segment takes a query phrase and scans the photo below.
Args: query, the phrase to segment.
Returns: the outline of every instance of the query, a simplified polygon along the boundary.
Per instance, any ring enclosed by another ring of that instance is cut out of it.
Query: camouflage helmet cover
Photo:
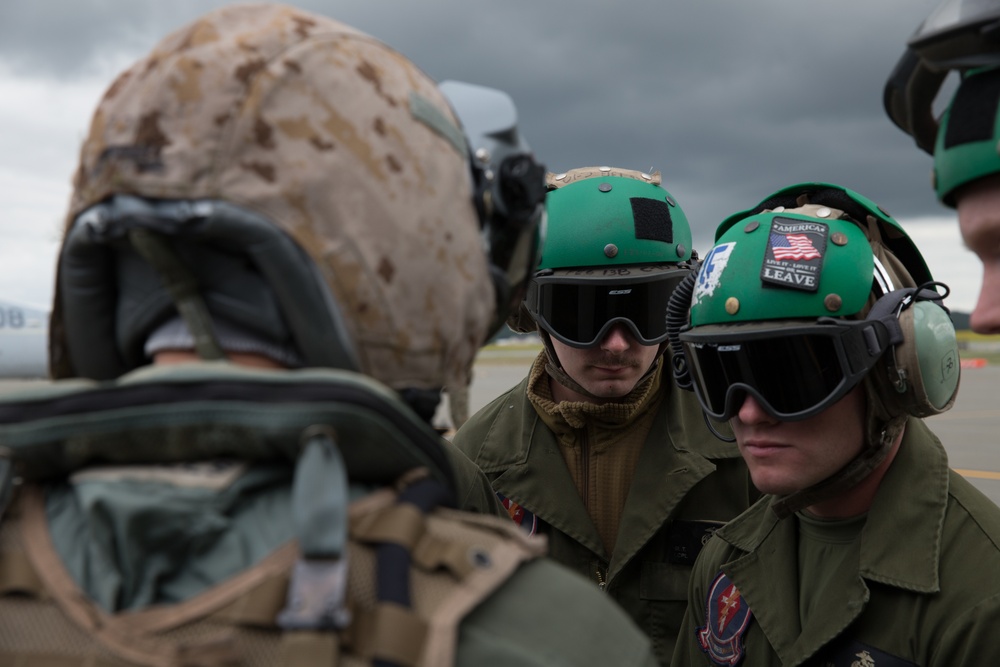
[[[396,388],[456,386],[467,383],[476,350],[486,337],[494,301],[472,199],[468,160],[454,136],[421,120],[413,110],[419,104],[458,127],[458,122],[434,82],[405,57],[375,39],[342,23],[283,5],[225,6],[162,39],[152,52],[118,77],[100,101],[81,152],[67,223],[89,207],[117,193],[153,199],[221,199],[264,216],[297,242],[318,268],[344,314],[364,372]],[[57,288],[53,320],[52,356],[64,353]]]

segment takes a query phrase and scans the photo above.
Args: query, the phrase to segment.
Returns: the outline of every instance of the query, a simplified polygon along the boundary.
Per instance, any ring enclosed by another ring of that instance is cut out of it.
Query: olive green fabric
[[[708,430],[694,394],[680,390],[668,382],[661,382],[662,402],[643,446],[622,517],[614,552],[609,557],[566,466],[555,435],[548,429],[527,397],[527,378],[478,412],[454,435],[453,442],[480,466],[498,493],[533,513],[541,523],[540,532],[548,536],[551,557],[587,577],[596,588],[603,579],[606,591],[652,639],[659,660],[668,663],[686,604],[686,592],[691,566],[682,562],[694,558],[705,533],[742,512],[756,495],[735,445],[718,440]],[[686,530],[695,532],[694,538],[680,536]]]
[[[493,596],[464,619],[460,627],[457,664],[490,667],[608,667],[655,667],[658,663],[648,640],[627,615],[597,589],[588,585],[574,573],[547,559],[539,559],[522,567]]]
[[[613,552],[622,515],[642,448],[649,434],[662,394],[658,391],[662,380],[662,364],[626,396],[617,401],[600,404],[587,402],[553,401],[548,375],[545,371],[546,355],[539,355],[531,369],[527,394],[545,425],[554,433],[575,486],[599,533],[606,553]]]
[[[253,565],[295,536],[290,503],[292,467],[272,465],[233,470],[233,480],[220,489],[184,482],[194,477],[225,476],[227,466],[209,464],[205,466],[162,466],[154,474],[152,466],[126,474],[119,469],[93,470],[68,484],[53,485],[47,496],[47,510],[54,544],[73,579],[106,610],[115,611],[186,600]],[[454,467],[460,505],[462,510],[508,517],[481,472],[460,452],[442,440]],[[198,473],[208,467],[217,469],[211,473]],[[355,487],[355,496],[366,488]]]
[[[743,638],[745,650],[744,666],[849,665],[867,651],[869,658],[881,654],[874,664],[915,664],[930,667],[956,667],[1000,664],[1000,520],[1000,509],[958,474],[948,469],[947,456],[937,437],[918,419],[909,418],[899,451],[881,484],[858,541],[858,564],[827,589],[830,595],[815,610],[806,627],[800,627],[798,601],[802,590],[813,587],[815,582],[797,577],[798,541],[796,519],[778,520],[770,509],[768,496],[717,533],[703,551],[692,576],[689,598],[691,602],[674,658],[678,665],[712,665],[699,646],[696,630],[705,625],[708,590],[720,571],[726,572],[753,614]],[[845,656],[839,660],[831,655],[838,652]]]

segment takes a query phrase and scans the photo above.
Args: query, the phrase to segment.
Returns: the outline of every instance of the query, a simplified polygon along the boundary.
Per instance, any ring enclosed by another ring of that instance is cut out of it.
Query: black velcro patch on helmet
[[[967,78],[960,84],[952,103],[944,139],[944,147],[947,149],[967,143],[992,140],[994,127],[1000,99],[1000,70],[994,70]]]
[[[673,243],[673,234],[672,221],[668,203],[658,199],[636,197],[629,199],[631,203],[636,239],[654,240],[669,243]]]

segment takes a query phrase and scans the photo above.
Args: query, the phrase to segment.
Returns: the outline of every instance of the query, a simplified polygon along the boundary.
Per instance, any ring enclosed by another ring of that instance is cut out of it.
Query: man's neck
[[[869,511],[883,479],[895,458],[905,431],[904,427],[896,438],[884,460],[866,477],[859,483],[838,496],[824,500],[805,508],[806,512],[815,517],[825,519],[845,519],[859,516]]]

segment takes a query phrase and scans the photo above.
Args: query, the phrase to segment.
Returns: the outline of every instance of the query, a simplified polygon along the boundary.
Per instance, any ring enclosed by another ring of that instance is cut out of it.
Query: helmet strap
[[[836,497],[854,488],[885,461],[905,426],[907,415],[888,416],[869,375],[863,382],[868,408],[865,427],[864,446],[859,454],[836,473],[811,487],[775,499],[769,506],[780,520],[815,504]]]
[[[226,358],[212,327],[212,320],[207,306],[199,290],[196,278],[163,236],[151,230],[139,227],[128,230],[129,240],[134,249],[157,271],[178,311],[193,337],[195,350],[203,360],[221,360]]]

